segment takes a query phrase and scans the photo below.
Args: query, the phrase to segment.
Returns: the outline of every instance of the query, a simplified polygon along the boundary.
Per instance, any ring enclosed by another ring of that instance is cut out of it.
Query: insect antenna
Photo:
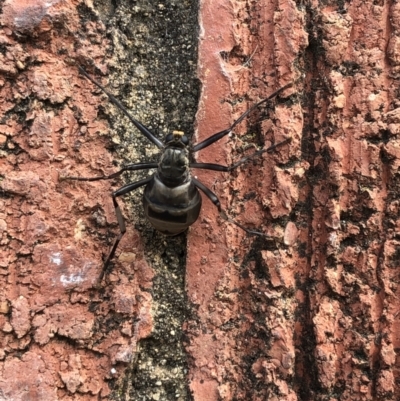
[[[88,75],[84,69],[80,66],[78,66],[80,72],[90,81],[105,93],[109,97],[110,101],[120,109],[139,130],[142,134],[159,148],[161,149],[164,147],[164,143],[155,136],[150,130],[137,120],[130,115],[130,114],[119,100],[99,83]]]
[[[234,128],[246,118],[251,112],[259,107],[263,104],[275,97],[285,90],[291,87],[294,83],[289,83],[274,92],[270,95],[259,102],[255,104],[246,111],[236,120],[233,123],[229,128],[212,135],[201,142],[193,146],[192,152],[196,152],[209,146],[232,132]]]
[[[232,132],[235,127],[241,122],[253,111],[288,88],[290,88],[293,84],[289,83],[274,92],[266,98],[255,104],[242,114],[229,128],[212,135],[193,147],[191,152],[196,152],[209,146]],[[242,158],[237,162],[230,165],[223,165],[212,163],[199,163],[195,162],[188,164],[192,168],[196,168],[224,172],[230,172],[249,161],[261,156],[264,153],[270,153],[279,147],[291,142],[291,138],[288,138],[280,142],[272,145],[266,149],[262,149]],[[237,226],[249,234],[259,236],[270,237],[264,233],[246,228],[240,223],[231,218],[222,209],[218,197],[207,187],[198,180],[192,177],[193,182],[197,188],[201,190],[213,203],[217,207],[221,217],[225,220]]]

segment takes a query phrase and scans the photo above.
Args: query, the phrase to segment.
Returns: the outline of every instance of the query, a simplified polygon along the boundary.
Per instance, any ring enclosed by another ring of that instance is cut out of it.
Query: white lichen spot
[[[333,248],[337,248],[339,246],[338,241],[338,236],[336,232],[331,232],[328,237],[328,240],[330,244]]]
[[[64,275],[64,274],[60,276],[60,282],[65,286],[67,286],[73,284],[79,284],[83,282],[84,280],[84,279],[81,274],[74,274]]]
[[[50,261],[58,266],[60,265],[62,261],[60,252],[55,252],[57,253],[53,253],[50,257]]]

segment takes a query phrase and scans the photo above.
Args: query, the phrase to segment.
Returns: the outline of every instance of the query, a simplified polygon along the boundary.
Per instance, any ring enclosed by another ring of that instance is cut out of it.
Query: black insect
[[[109,98],[130,120],[139,131],[162,151],[159,163],[148,162],[131,164],[124,166],[114,174],[89,178],[81,177],[64,177],[62,179],[86,181],[92,181],[116,178],[126,171],[157,169],[155,173],[149,177],[126,185],[112,193],[112,198],[120,231],[106,260],[99,278],[100,283],[122,237],[126,231],[125,222],[117,201],[117,197],[124,195],[140,187],[145,186],[143,197],[144,213],[154,228],[166,235],[172,236],[183,232],[196,221],[200,213],[202,200],[199,189],[207,196],[218,209],[224,219],[236,225],[248,233],[255,235],[265,235],[262,233],[247,229],[239,223],[231,219],[223,213],[217,196],[207,187],[191,175],[190,168],[206,169],[223,172],[229,172],[251,159],[265,152],[270,152],[277,147],[290,142],[290,138],[243,158],[236,163],[229,166],[210,163],[202,163],[192,162],[194,159],[193,154],[209,146],[227,135],[256,108],[293,85],[286,85],[254,105],[244,113],[228,128],[211,136],[203,141],[195,145],[191,145],[187,136],[182,131],[174,131],[167,135],[164,142],[159,139],[144,125],[132,117],[121,103],[101,85],[90,77],[80,66],[79,68],[82,74],[105,93]]]

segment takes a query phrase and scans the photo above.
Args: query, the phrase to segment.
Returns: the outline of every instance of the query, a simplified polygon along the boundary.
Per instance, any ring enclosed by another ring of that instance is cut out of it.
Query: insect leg
[[[139,130],[143,135],[153,143],[160,149],[164,147],[164,143],[155,136],[150,130],[137,120],[130,115],[130,114],[118,99],[112,94],[106,90],[103,86],[88,75],[84,69],[80,66],[78,66],[80,72],[89,80],[95,85],[99,88],[109,97],[110,101],[120,109]]]
[[[268,237],[264,233],[249,229],[227,216],[225,212],[221,208],[220,202],[217,196],[211,190],[198,180],[192,177],[192,180],[195,186],[199,189],[210,199],[213,204],[217,207],[221,217],[225,220],[237,226],[247,233],[253,235]],[[224,165],[219,167],[225,167]],[[214,165],[217,166],[219,165]]]
[[[198,180],[192,177],[193,178],[191,178],[195,186],[203,192],[211,201],[218,209],[219,212],[221,212],[221,207],[220,202],[217,196],[211,190]]]
[[[112,193],[112,198],[118,223],[120,229],[120,233],[116,239],[106,260],[104,263],[103,268],[101,272],[97,281],[98,285],[101,283],[110,261],[111,261],[114,256],[119,243],[126,231],[126,227],[125,222],[118,203],[116,198],[120,196],[124,195],[136,189],[149,183],[152,178],[152,176],[133,183],[128,184],[124,186]]]
[[[196,152],[209,146],[219,140],[223,137],[227,135],[242,121],[254,110],[264,103],[265,103],[286,89],[292,86],[294,84],[290,83],[280,88],[274,92],[266,98],[255,104],[242,114],[229,128],[219,132],[207,138],[198,144],[193,146],[193,152]]]
[[[289,143],[292,139],[290,138],[284,140],[265,149],[260,150],[248,156],[244,157],[237,162],[228,166],[221,165],[212,163],[190,163],[190,167],[193,168],[205,169],[209,170],[225,172],[229,172],[235,169],[241,165],[267,152],[270,153],[274,150],[279,146]]]
[[[73,176],[60,177],[60,180],[64,181],[65,180],[91,181],[103,180],[116,178],[126,171],[132,171],[148,169],[157,168],[158,164],[159,163],[139,163],[135,164],[130,164],[122,167],[122,169],[110,175],[105,176],[89,177],[91,178],[83,177],[71,177]]]

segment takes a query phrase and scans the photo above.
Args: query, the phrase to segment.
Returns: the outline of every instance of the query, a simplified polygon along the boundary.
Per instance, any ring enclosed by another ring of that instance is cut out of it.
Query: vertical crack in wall
[[[194,117],[197,109],[199,84],[196,78],[198,28],[197,24],[198,2],[162,1],[154,2],[145,0],[135,2],[123,1],[116,3],[98,1],[97,5],[108,28],[107,32],[113,46],[110,62],[109,84],[128,108],[132,115],[163,139],[167,133],[173,130],[182,130],[192,137],[194,129]],[[126,205],[132,218],[127,221],[138,229],[145,243],[145,254],[155,273],[152,290],[153,305],[152,309],[154,326],[150,337],[139,342],[136,354],[130,370],[124,381],[122,396],[118,395],[121,390],[117,388],[113,395],[114,399],[141,400],[145,399],[174,400],[185,401],[191,399],[186,383],[187,363],[183,347],[182,325],[189,312],[184,289],[186,254],[186,234],[168,238],[152,229],[143,214],[141,197],[142,191],[138,190],[127,197]],[[126,130],[126,121],[117,110],[108,108],[112,114],[113,130],[118,136],[114,139],[117,155],[126,163],[134,163],[147,160],[157,161],[159,151],[135,129]],[[146,176],[147,172],[131,175],[127,181],[133,181]]]
[[[298,276],[297,283],[298,288],[302,290],[305,295],[304,299],[298,311],[297,319],[300,323],[301,328],[297,333],[296,343],[298,350],[296,357],[296,372],[294,381],[300,400],[310,400],[314,394],[320,390],[317,367],[314,353],[316,342],[312,317],[312,297],[311,293],[316,283],[311,273],[313,266],[314,254],[313,250],[314,246],[313,239],[316,233],[313,225],[315,208],[317,207],[313,194],[314,187],[324,181],[325,175],[324,170],[316,165],[316,160],[319,156],[320,149],[316,149],[321,134],[315,127],[316,112],[315,107],[318,102],[318,89],[324,84],[319,68],[320,62],[319,55],[322,50],[319,40],[318,27],[315,23],[316,13],[312,5],[306,5],[306,24],[305,28],[309,37],[309,44],[303,53],[304,73],[304,91],[302,99],[302,106],[304,117],[304,123],[301,148],[302,159],[307,161],[310,167],[306,172],[307,185],[303,189],[305,199],[303,211],[303,216],[307,226],[307,240],[299,246],[303,249],[300,253],[307,261],[303,277]]]

